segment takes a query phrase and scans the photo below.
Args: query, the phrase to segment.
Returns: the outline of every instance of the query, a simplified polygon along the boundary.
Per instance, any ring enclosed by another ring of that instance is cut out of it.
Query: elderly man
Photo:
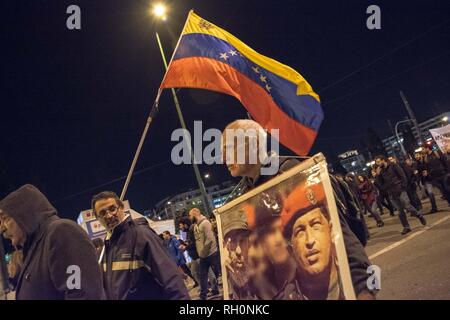
[[[42,193],[35,187],[31,185],[25,185],[10,194],[0,202],[0,232],[5,237],[10,240],[15,248],[23,250],[24,259],[16,286],[16,300],[24,300],[103,299],[105,297],[101,279],[101,273],[97,263],[95,248],[84,231],[73,221],[59,218],[56,210]]]
[[[246,192],[247,191],[258,186],[267,181],[275,175],[284,172],[299,163],[296,159],[291,159],[281,162],[278,171],[271,175],[264,175],[260,173],[268,173],[262,169],[275,166],[278,160],[276,156],[267,154],[266,150],[261,150],[261,147],[265,147],[267,141],[260,141],[265,138],[262,127],[257,123],[251,120],[236,120],[228,125],[225,129],[222,135],[222,151],[224,159],[230,173],[234,177],[242,177],[241,184]],[[366,271],[370,264],[369,260],[361,244],[348,226],[342,209],[339,206],[339,216],[351,273],[353,283],[358,299],[374,299],[374,295],[367,289],[367,280],[369,276]],[[230,139],[229,134],[248,131],[250,129],[262,133],[255,136],[244,137],[239,144],[239,139]],[[238,150],[245,150],[244,157],[245,161],[236,161],[239,157],[237,156]],[[260,156],[253,163],[249,161],[259,154]],[[341,199],[344,203],[346,199]]]
[[[284,295],[293,299],[324,300],[329,299],[334,300],[345,299],[340,283],[337,262],[336,249],[333,242],[331,219],[325,201],[325,194],[321,183],[308,186],[303,183],[293,190],[286,199],[281,215],[283,223],[285,236],[290,242],[293,255],[297,263],[297,272],[294,279],[285,289]]]

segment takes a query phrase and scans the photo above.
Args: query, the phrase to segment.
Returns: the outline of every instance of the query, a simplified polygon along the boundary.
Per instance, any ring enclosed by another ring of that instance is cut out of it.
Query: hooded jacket
[[[56,210],[42,193],[35,187],[31,185],[25,185],[10,194],[0,202],[0,209],[15,221],[26,235],[26,240],[23,247],[24,261],[22,269],[17,282],[16,295],[16,300],[51,300],[74,299],[104,299],[101,271],[97,263],[95,249],[86,233],[74,221],[58,218]]]

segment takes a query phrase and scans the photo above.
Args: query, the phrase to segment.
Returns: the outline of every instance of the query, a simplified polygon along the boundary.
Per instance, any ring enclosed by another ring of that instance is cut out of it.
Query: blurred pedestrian
[[[407,179],[407,186],[406,191],[412,205],[418,210],[422,210],[422,204],[417,193],[417,185],[419,182],[419,177],[416,163],[410,158],[406,158],[405,161],[400,164],[403,169]]]
[[[366,209],[372,216],[376,221],[378,227],[383,227],[384,223],[380,215],[377,211],[377,199],[378,195],[374,186],[369,180],[366,176],[358,175],[358,182],[359,194]]]
[[[188,217],[183,217],[180,222],[180,229],[183,229],[187,233],[186,240],[183,244],[180,244],[180,249],[187,252],[191,259],[190,268],[193,276],[196,280],[194,287],[196,287],[200,281],[199,270],[199,257],[198,253],[196,249],[194,229],[194,225]]]
[[[176,263],[179,268],[183,271],[186,276],[191,278],[194,282],[194,287],[198,286],[197,280],[194,278],[190,269],[186,264],[186,261],[183,255],[183,251],[180,248],[181,245],[179,240],[177,240],[175,236],[171,235],[169,231],[163,231],[164,244],[168,251],[171,256]]]
[[[447,168],[447,163],[444,155],[440,154],[428,147],[423,147],[423,167],[422,174],[428,183],[428,188],[431,189],[429,186],[430,184],[434,186],[439,189],[442,194],[444,198],[450,206],[450,191],[447,186],[446,182]]]
[[[208,277],[209,269],[211,268],[216,278],[215,282],[212,289],[212,295],[219,295],[218,281],[221,271],[220,260],[217,242],[210,222],[201,212],[198,208],[194,208],[189,211],[189,216],[191,221],[195,222],[194,229],[196,248],[199,256],[200,270],[200,300],[207,300],[208,286]]]
[[[377,191],[378,195],[377,200],[377,204],[379,208],[381,214],[383,214],[383,206],[387,209],[389,210],[390,216],[394,216],[394,210],[395,210],[394,206],[391,201],[391,200],[387,191],[383,189],[383,187],[378,183],[378,179],[376,178],[378,175],[377,170],[378,166],[374,165],[371,172],[373,179],[373,184]]]
[[[34,186],[27,184],[11,193],[0,202],[0,232],[6,238],[10,240],[16,249],[22,250],[24,259],[20,274],[17,279],[16,300],[49,300],[92,299],[96,300],[105,298],[100,269],[98,265],[95,250],[86,232],[72,220],[58,218],[56,210],[42,193]]]
[[[379,155],[375,159],[377,166],[377,179],[379,183],[389,194],[393,203],[399,211],[399,217],[403,227],[402,234],[404,235],[412,231],[408,222],[405,210],[408,210],[411,214],[419,219],[422,225],[426,225],[426,221],[421,212],[415,209],[410,203],[406,192],[407,180],[403,170],[396,163],[388,162],[383,155]]]

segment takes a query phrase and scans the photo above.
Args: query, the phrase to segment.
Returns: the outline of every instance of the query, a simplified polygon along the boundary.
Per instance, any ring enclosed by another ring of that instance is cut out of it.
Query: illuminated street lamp
[[[446,116],[445,115],[442,119],[443,122],[447,122],[448,121],[448,117]]]
[[[159,3],[155,5],[154,4],[152,11],[153,15],[157,18],[162,20],[165,21],[167,20],[167,8],[164,4],[160,3]]]

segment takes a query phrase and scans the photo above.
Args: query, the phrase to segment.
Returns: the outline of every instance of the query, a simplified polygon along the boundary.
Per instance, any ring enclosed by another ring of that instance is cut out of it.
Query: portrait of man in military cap
[[[247,224],[246,216],[243,209],[239,209],[233,211],[228,214],[221,217],[222,224],[223,240],[225,256],[225,264],[230,291],[230,298],[234,300],[251,299],[251,296],[249,286],[248,263],[249,236],[250,231]]]

